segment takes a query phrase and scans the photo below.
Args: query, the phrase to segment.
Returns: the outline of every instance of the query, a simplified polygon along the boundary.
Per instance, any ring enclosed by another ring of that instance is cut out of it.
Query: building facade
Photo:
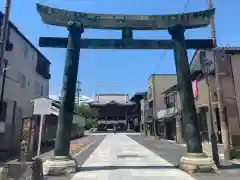
[[[213,51],[196,51],[190,64],[190,69],[192,81],[193,88],[193,92],[197,114],[198,119],[197,119],[202,140],[203,141],[210,141],[210,134],[209,134],[211,126],[210,127],[209,107],[208,109],[209,98],[208,94],[210,90],[210,101],[212,106],[213,122],[215,131],[217,138],[218,143],[223,143],[221,122],[220,122],[218,105],[217,94],[217,90],[215,74],[215,68],[211,73],[208,78],[208,85],[206,79],[206,78],[202,72],[202,68],[200,58],[205,58],[210,61],[213,61]],[[231,147],[234,149],[238,149],[240,146],[240,120],[239,115],[240,111],[240,84],[238,78],[240,72],[238,70],[240,67],[240,48],[231,48],[225,50],[224,56],[220,59],[215,59],[219,61],[221,76],[220,75],[221,92],[223,96],[223,104],[225,108],[225,113],[229,129]],[[172,87],[162,94],[167,98],[171,94],[173,95],[172,100],[172,104],[174,109],[178,109],[177,110],[181,116],[181,105],[177,87],[176,89]],[[179,137],[180,139],[184,139],[184,132],[181,121],[176,121],[176,117],[174,123],[177,126],[170,129],[165,129],[164,133],[172,133],[176,134],[175,141]],[[166,114],[162,115],[162,119],[166,120],[169,115],[167,112]],[[166,106],[170,102],[166,101]]]
[[[140,128],[141,132],[142,132],[146,135],[150,134],[148,127],[147,129],[148,125],[148,118],[149,120],[152,116],[152,113],[149,113],[148,115],[149,106],[147,96],[145,97],[143,97],[140,102],[141,106],[140,104],[141,108],[141,120],[140,124],[141,124]],[[150,115],[150,117],[147,116]]]
[[[157,112],[163,109],[166,109],[166,106],[164,98],[162,95],[162,93],[168,89],[170,87],[176,84],[177,82],[177,78],[176,74],[154,74],[150,76],[148,80],[148,92],[147,96],[148,100],[148,107],[145,112],[148,119],[148,123],[147,127],[150,134],[151,135],[155,135],[153,134],[154,130],[153,127],[154,127],[152,122],[153,122],[154,118],[156,121],[157,117]],[[160,126],[157,122],[156,127],[157,135],[159,135],[160,129],[159,131]]]
[[[0,78],[0,85],[1,89],[4,88],[3,105],[3,111],[1,120],[0,125],[0,139],[2,143],[1,149],[4,151],[10,148],[12,143],[15,148],[19,148],[19,144],[20,130],[22,126],[21,121],[22,117],[28,116],[32,116],[33,106],[31,100],[41,97],[48,97],[49,93],[49,80],[51,76],[50,73],[50,63],[48,59],[22,34],[14,24],[10,22],[9,29],[9,41],[12,43],[13,47],[12,51],[5,51],[4,58],[8,67],[6,71],[5,85],[2,84],[3,80],[3,74]],[[13,133],[15,139],[9,139],[12,135]],[[0,21],[3,17],[2,12],[0,14]],[[14,141],[15,144],[11,142]]]
[[[147,95],[147,92],[139,92],[135,93],[131,98],[130,101],[134,102],[136,105],[134,109],[133,108],[132,116],[134,124],[134,129],[136,132],[140,132],[142,129],[141,118],[142,120],[142,111],[143,113],[141,106],[141,101],[142,99],[146,99]]]
[[[240,121],[239,117],[240,109],[240,84],[238,78],[240,74],[239,70],[240,66],[240,48],[224,48],[224,56],[220,59],[216,59],[219,63],[221,75],[220,76],[221,91],[223,98],[223,104],[225,108],[225,112],[229,128],[230,136],[230,142],[232,147],[238,147],[240,144]],[[216,79],[214,74],[209,77],[209,83],[211,96],[211,100],[214,124],[215,124],[215,131],[217,135],[219,144],[223,141],[222,137],[221,128],[221,124],[219,116],[218,104],[217,97],[217,92]],[[203,75],[199,75],[195,78],[197,81],[197,92],[198,90],[197,96],[195,99],[196,103],[196,107],[201,108],[201,114],[205,114],[209,110],[207,105],[209,100],[208,95],[208,87],[206,83],[206,79]],[[192,72],[198,72],[200,68],[199,67],[201,57],[205,58],[210,61],[214,61],[214,56],[212,51],[197,51],[194,56],[192,62],[191,66]],[[200,74],[199,72],[195,74]]]

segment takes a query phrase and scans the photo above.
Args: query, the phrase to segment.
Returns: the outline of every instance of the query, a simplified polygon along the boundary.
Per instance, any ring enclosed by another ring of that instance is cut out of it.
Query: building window
[[[32,85],[32,81],[30,79],[28,82],[28,87],[31,87]]]
[[[47,79],[50,79],[51,75],[50,74],[50,62],[44,57],[40,55],[38,55],[37,62],[36,70],[37,72],[38,73]]]
[[[40,95],[40,84],[37,82],[35,82],[35,93],[36,95]]]
[[[23,73],[19,72],[18,80],[20,84],[21,88],[25,88],[26,84],[26,77]]]
[[[41,86],[40,91],[40,95],[43,96],[44,94],[44,88],[45,87]]]
[[[152,98],[152,87],[153,86],[149,87],[147,95],[149,100],[153,99]]]
[[[28,56],[28,47],[27,43],[24,47],[23,54],[25,58]]]
[[[165,97],[165,103],[167,108],[170,108],[175,107],[175,94],[172,94]]]

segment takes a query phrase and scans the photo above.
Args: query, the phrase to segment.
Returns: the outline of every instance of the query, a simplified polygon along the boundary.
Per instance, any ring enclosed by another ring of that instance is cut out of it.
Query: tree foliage
[[[94,124],[95,123],[93,118],[93,114],[90,107],[88,105],[84,104],[79,104],[81,105],[76,106],[77,113],[84,118],[85,118],[85,125],[86,129],[90,129],[93,128]]]
[[[92,114],[91,109],[88,105],[84,104],[81,104],[77,106],[76,109],[78,114],[86,119],[92,119]]]

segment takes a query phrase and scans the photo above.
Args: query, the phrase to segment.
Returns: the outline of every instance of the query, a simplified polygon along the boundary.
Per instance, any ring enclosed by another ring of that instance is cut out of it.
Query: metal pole
[[[226,117],[225,107],[223,101],[222,89],[220,79],[221,78],[220,76],[224,74],[220,72],[219,62],[218,64],[218,62],[224,53],[225,52],[217,51],[219,50],[215,51],[214,52],[215,55],[214,55],[216,71],[215,73],[216,73],[217,98],[218,101],[219,115],[221,127],[221,131],[223,140],[224,150],[224,158],[225,160],[229,160],[231,159],[230,144],[229,130],[228,123]]]
[[[41,114],[40,117],[40,124],[39,133],[38,142],[37,157],[41,156],[40,155],[41,145],[42,136],[42,132],[44,121],[44,115]]]
[[[214,56],[215,68],[216,68],[215,72],[216,76],[217,94],[218,104],[219,112],[219,116],[221,124],[222,134],[224,141],[223,140],[224,148],[224,159],[226,160],[230,160],[231,158],[230,150],[229,135],[229,130],[225,114],[225,109],[223,103],[222,91],[220,79],[220,69],[219,64],[217,59],[216,61],[216,53],[218,52],[214,52]],[[214,15],[210,20],[211,36],[215,48],[217,47],[216,34],[216,30],[214,20]],[[208,0],[208,8],[211,9],[213,8],[213,2],[212,0]]]
[[[8,62],[9,61],[5,60],[4,65],[4,69],[5,69],[3,73],[2,85],[0,99],[0,118],[3,120],[1,121],[5,121],[3,119],[3,107],[4,101],[3,97],[4,99],[5,84],[6,78],[6,74]]]
[[[155,79],[156,77],[154,73],[153,78],[152,82],[153,80],[152,84],[153,98],[153,129],[154,137],[157,138],[157,134],[156,123],[157,116],[156,107],[156,93],[155,89],[156,83],[155,85],[156,81]]]
[[[210,123],[211,128],[210,129],[211,139],[212,155],[214,161],[217,167],[220,167],[219,155],[218,151],[217,140],[214,127],[212,111],[212,101],[211,101],[212,99],[209,82],[209,75],[207,75],[206,78],[206,83],[208,87],[208,100],[209,98],[208,104],[208,108]]]
[[[146,130],[145,117],[145,100],[143,100],[143,116],[142,114],[143,118],[142,116],[143,121],[142,119],[143,123],[143,127],[144,135],[146,135]]]
[[[2,72],[2,66],[3,68],[2,64],[3,66],[5,48],[7,43],[8,32],[8,28],[10,12],[11,4],[11,0],[6,0],[5,3],[4,12],[3,23],[1,28],[0,41],[0,72]]]

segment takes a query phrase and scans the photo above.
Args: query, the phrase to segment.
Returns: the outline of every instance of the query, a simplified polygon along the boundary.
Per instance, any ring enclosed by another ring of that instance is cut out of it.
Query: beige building
[[[0,150],[8,150],[14,142],[14,148],[18,148],[20,135],[20,130],[22,125],[21,122],[22,117],[27,116],[31,116],[33,108],[31,101],[32,100],[39,97],[48,97],[49,93],[49,80],[51,76],[50,73],[50,63],[48,59],[44,57],[42,53],[22,34],[14,24],[10,23],[9,39],[13,46],[13,51],[6,51],[4,57],[8,64],[8,67],[6,73],[6,80],[4,90],[4,94],[3,101],[4,99],[3,117],[0,121],[0,140],[2,143]],[[3,75],[0,78],[0,86],[2,90],[2,85]],[[0,19],[2,18],[2,14],[0,12]]]
[[[226,111],[226,115],[229,126],[230,136],[230,141],[233,146],[240,146],[240,121],[239,117],[240,109],[240,82],[238,79],[240,75],[240,70],[239,72],[240,64],[240,48],[225,48],[225,56],[221,59],[217,59],[220,64],[220,71],[222,75],[220,77],[220,81],[222,89],[223,101]],[[219,143],[222,141],[221,132],[221,124],[219,119],[218,106],[216,87],[216,80],[213,74],[209,79],[210,90],[212,98],[211,101],[213,108],[213,113],[214,117],[213,117],[215,124],[215,130],[218,136]],[[201,111],[207,111],[208,97],[208,88],[206,82],[206,78],[199,76],[199,79],[196,75],[197,83],[198,95],[195,99],[196,103],[196,107],[206,107]],[[191,68],[192,72],[196,72],[200,70],[200,56],[204,56],[209,60],[213,61],[213,51],[197,51],[194,56],[191,64]]]
[[[234,148],[239,148],[240,144],[240,120],[239,116],[240,110],[240,81],[237,79],[240,75],[239,67],[240,69],[240,48],[229,48],[225,50],[225,56],[221,60],[217,60],[220,62],[220,70],[221,74],[220,80],[222,89],[223,101],[226,111],[227,121],[229,125],[230,139],[231,146]],[[198,122],[201,134],[202,140],[209,140],[210,120],[208,114],[208,104],[209,100],[208,95],[208,87],[206,83],[206,78],[201,70],[200,57],[206,57],[208,60],[213,61],[213,51],[196,51],[190,64],[191,78],[192,78],[194,95],[196,108],[198,116]],[[220,123],[217,97],[216,86],[216,79],[213,71],[209,77],[209,81],[211,96],[211,100],[213,116],[214,126],[217,137],[218,143],[222,143],[221,123]],[[172,104],[170,108],[178,109],[176,110],[181,111],[181,106],[179,97],[178,92],[177,85],[170,88],[162,94],[165,98],[172,99],[165,102],[168,104]],[[171,116],[171,113],[165,113],[162,117],[162,119],[166,119],[164,117]],[[175,129],[179,127],[179,121],[175,121],[176,126]]]
[[[165,109],[166,109],[166,106],[163,95],[161,94],[169,88],[177,83],[177,78],[176,74],[154,74],[150,76],[148,80],[148,91],[147,95],[148,101],[148,108],[145,112],[145,116],[147,116],[148,122],[148,128],[150,135],[153,135],[153,129],[152,123],[151,123],[153,119],[157,119],[157,115],[160,110]],[[157,124],[157,132],[159,132],[159,128],[160,128]]]

